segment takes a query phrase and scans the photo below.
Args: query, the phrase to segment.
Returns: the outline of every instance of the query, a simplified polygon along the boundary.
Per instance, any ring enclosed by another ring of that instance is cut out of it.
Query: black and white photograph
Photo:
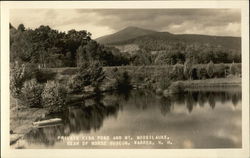
[[[13,8],[9,10],[9,26],[8,30],[9,46],[9,85],[9,145],[11,150],[38,149],[166,149],[242,149],[244,145],[243,118],[244,105],[242,98],[244,84],[243,80],[244,72],[242,64],[244,60],[242,50],[242,10],[238,8],[114,8]]]

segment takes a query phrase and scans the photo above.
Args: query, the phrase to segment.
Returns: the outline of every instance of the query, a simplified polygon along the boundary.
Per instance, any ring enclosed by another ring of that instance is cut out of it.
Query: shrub
[[[104,79],[105,77],[104,71],[103,71],[102,67],[99,62],[91,62],[89,63],[83,63],[80,68],[78,72],[72,79],[74,81],[72,81],[70,86],[73,90],[75,92],[83,92],[85,86],[93,86],[95,89],[96,92],[99,89],[100,85]]]
[[[81,67],[80,72],[82,74],[86,73],[87,80],[85,80],[85,84],[83,85],[87,86],[90,85],[98,89],[100,85],[103,81],[105,77],[105,74],[103,70],[102,65],[98,62],[94,62],[90,63],[86,68],[84,65],[83,70]]]
[[[214,69],[214,76],[219,77],[225,77],[226,75],[226,68],[225,64],[221,63],[217,65]]]
[[[42,105],[42,97],[41,95],[43,91],[43,85],[38,83],[36,83],[38,82],[34,79],[26,81],[25,81],[24,85],[22,89],[22,98],[25,104],[27,104],[28,107],[41,107]]]
[[[74,92],[78,93],[79,92],[83,92],[84,88],[84,84],[80,75],[75,75],[71,77],[70,78],[68,84],[68,88],[69,92],[76,93]]]
[[[74,76],[70,76],[68,80],[66,82],[66,88],[68,93],[71,93],[76,92],[77,89],[81,89],[79,88],[80,86],[80,84],[78,85],[77,83],[81,83],[76,81],[78,80],[76,78],[75,79],[76,75],[72,75]]]
[[[35,64],[26,63],[21,65],[17,63],[10,67],[10,89],[13,96],[16,97],[21,93],[21,88],[22,88],[25,81],[30,80],[34,78],[40,83],[44,83],[48,80],[53,80],[56,74],[51,71],[38,69],[37,65]]]
[[[117,72],[119,73],[116,73],[115,78],[114,88],[118,90],[124,91],[125,90],[131,89],[132,88],[131,83],[131,78],[128,73],[129,72],[125,71],[121,73]]]
[[[208,63],[206,68],[208,76],[211,78],[213,77],[214,71],[214,65],[212,61],[210,59],[210,62]]]
[[[190,79],[191,78],[191,74],[192,66],[193,65],[190,59],[187,59],[184,64],[184,66],[183,70],[184,68],[183,72],[186,79]]]
[[[235,75],[241,74],[241,66],[234,63],[234,62],[230,65],[229,70],[230,74]]]
[[[204,79],[208,78],[207,72],[205,68],[201,67],[199,68],[197,68],[197,75],[198,79]]]
[[[183,82],[177,81],[178,82],[173,82],[169,87],[170,93],[183,93],[184,91],[184,86]]]
[[[67,94],[65,88],[59,85],[60,84],[54,81],[48,81],[45,85],[44,89],[42,93],[42,98],[44,106],[44,107],[48,107],[49,112],[52,113],[56,112],[60,112],[64,110],[66,106],[66,100]]]
[[[183,80],[185,78],[184,73],[184,66],[181,64],[175,64],[171,73],[171,79],[176,80]]]
[[[14,64],[16,65],[12,65],[14,66],[10,68],[10,91],[12,96],[16,98],[19,98],[21,94],[21,90],[26,79],[25,69],[25,65],[22,65],[22,66],[18,64]]]
[[[199,72],[197,71],[199,71],[196,67],[192,67],[191,72],[191,78],[192,80],[196,80],[200,77],[198,77],[199,73],[198,75]]]
[[[172,81],[171,80],[169,76],[167,75],[163,76],[162,76],[158,82],[158,88],[165,89],[167,89],[170,85]]]

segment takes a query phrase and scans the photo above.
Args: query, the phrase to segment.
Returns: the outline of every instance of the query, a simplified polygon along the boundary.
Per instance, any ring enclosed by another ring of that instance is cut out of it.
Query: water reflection
[[[171,99],[170,97],[162,97],[160,100],[160,110],[162,115],[165,116],[166,116],[167,113],[171,112],[171,108],[173,108],[172,104]]]
[[[115,119],[120,116],[120,120],[125,120],[125,123],[118,120],[112,122],[112,127],[115,127],[116,131],[110,131],[113,129],[105,129],[110,133],[114,132],[127,134],[136,129],[136,122],[133,128],[132,125],[125,125],[126,129],[120,127],[121,125],[135,121],[135,116],[140,118],[140,125],[143,121],[144,126],[148,126],[148,130],[152,130],[154,132],[167,130],[160,124],[165,124],[164,121],[173,121],[169,123],[172,127],[167,129],[180,132],[183,131],[188,131],[197,126],[195,122],[202,120],[206,115],[206,111],[205,111],[197,116],[200,120],[191,117],[194,110],[205,109],[209,108],[215,110],[219,106],[232,106],[236,108],[241,100],[241,91],[232,91],[228,92],[224,91],[190,91],[183,94],[178,94],[164,97],[155,95],[155,94],[149,91],[132,91],[124,94],[120,93],[107,94],[107,95],[90,100],[82,101],[74,104],[74,106],[70,106],[66,112],[57,116],[47,116],[47,118],[54,117],[59,117],[63,119],[63,124],[44,128],[38,128],[33,130],[25,136],[25,141],[32,146],[32,144],[36,144],[48,146],[54,146],[58,141],[57,136],[67,136],[81,134],[99,133],[103,127],[107,118],[113,118]],[[185,109],[190,115],[190,120],[177,120],[181,116],[172,115],[172,119],[167,120],[166,116],[176,113],[180,109]],[[153,122],[147,122],[147,120],[157,116],[158,119]],[[183,130],[178,131],[178,124],[182,124]],[[210,113],[208,118],[215,119],[218,115],[218,110],[214,117],[210,117]],[[220,115],[228,115],[226,112],[220,111]],[[143,133],[148,134],[145,127],[144,131],[139,131]],[[159,118],[158,113],[159,114],[166,119]],[[199,134],[206,136],[205,129],[204,133]],[[124,111],[123,115],[118,113]],[[213,136],[210,140],[215,139]],[[217,120],[220,123],[224,123]]]
[[[91,105],[90,105],[85,102],[79,102],[79,104],[78,105],[74,104],[74,106],[70,106],[67,111],[62,114],[60,114],[60,116],[63,120],[63,125],[57,125],[53,127],[38,128],[33,130],[25,136],[25,140],[26,138],[28,143],[34,143],[48,145],[46,146],[53,145],[57,141],[57,137],[60,136],[68,136],[73,133],[78,133],[83,132],[87,133],[91,131],[91,130],[95,131],[99,130],[102,126],[105,119],[105,118],[112,117],[116,117],[118,113],[119,108],[119,104],[116,102],[113,104],[104,105],[104,104],[105,103],[101,102],[101,98],[97,97],[89,102],[93,101]],[[57,117],[54,115],[52,116],[48,116],[47,118],[53,117]]]

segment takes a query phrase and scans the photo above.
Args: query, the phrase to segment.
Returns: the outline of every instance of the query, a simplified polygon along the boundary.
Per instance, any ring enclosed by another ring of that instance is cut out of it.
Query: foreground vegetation
[[[16,98],[20,99],[25,103],[27,107],[42,107],[46,106],[53,107],[50,111],[52,111],[58,107],[61,107],[56,111],[60,111],[59,109],[63,108],[67,101],[67,96],[71,94],[97,94],[105,91],[109,91],[130,88],[149,88],[155,90],[159,89],[163,90],[168,89],[173,82],[180,81],[189,81],[187,83],[192,84],[194,81],[199,80],[210,85],[209,81],[216,81],[215,78],[227,78],[230,76],[241,76],[241,64],[214,64],[211,62],[205,65],[188,65],[188,63],[182,64],[177,64],[173,66],[141,66],[103,67],[98,61],[92,61],[94,62],[85,63],[79,68],[67,68],[45,69],[41,69],[37,68],[33,65],[25,64],[20,65],[17,63],[11,67],[11,94]]]

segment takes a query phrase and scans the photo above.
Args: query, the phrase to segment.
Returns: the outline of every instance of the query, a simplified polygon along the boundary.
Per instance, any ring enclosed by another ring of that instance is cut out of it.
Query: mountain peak
[[[132,39],[137,37],[147,35],[149,34],[156,33],[156,31],[146,29],[137,27],[135,26],[129,26],[113,34],[101,37],[96,39],[99,43],[106,44],[116,42]]]
[[[125,28],[123,29],[141,29],[139,27],[133,26],[129,26]]]
[[[135,31],[133,30],[137,31],[141,31],[153,33],[151,32],[157,32],[149,29],[147,29],[134,26],[129,26],[125,28],[119,31],[119,32],[127,30],[131,31]]]

